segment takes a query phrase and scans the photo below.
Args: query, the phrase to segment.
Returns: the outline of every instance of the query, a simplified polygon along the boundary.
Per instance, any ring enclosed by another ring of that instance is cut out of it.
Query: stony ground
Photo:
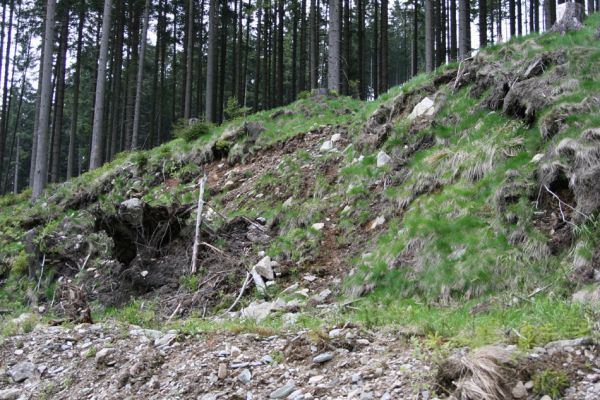
[[[96,324],[82,324],[71,328],[37,325],[31,332],[6,338],[0,346],[0,399],[292,399],[436,399],[434,385],[437,368],[430,353],[416,341],[392,331],[369,332],[352,326],[334,328],[329,332],[301,331],[268,336],[268,330],[251,333],[214,333],[187,337],[175,331],[163,332],[107,322]],[[572,381],[572,387],[566,390],[565,399],[600,399],[600,352],[590,339],[553,342],[542,348],[535,348],[526,357],[522,365],[533,370],[544,367],[564,367]],[[512,391],[514,399],[550,399],[533,393],[533,382],[517,382]]]
[[[272,336],[253,334],[213,334],[197,337],[182,337],[174,331],[165,333],[133,327],[126,328],[108,324],[85,324],[72,328],[37,326],[32,333],[10,337],[0,346],[0,398],[151,399],[259,399],[276,398],[307,399],[422,399],[433,398],[427,384],[431,379],[433,368],[406,345],[406,340],[391,333],[372,334],[352,328],[333,329],[325,338],[308,331]]]

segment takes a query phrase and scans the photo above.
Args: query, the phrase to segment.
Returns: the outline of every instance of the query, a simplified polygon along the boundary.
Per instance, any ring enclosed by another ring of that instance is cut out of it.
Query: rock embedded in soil
[[[226,364],[224,363],[220,363],[218,367],[218,369],[217,376],[219,380],[223,380],[227,377],[228,373]]]
[[[250,370],[246,368],[247,369],[243,369],[237,377],[238,381],[246,385],[250,383],[252,378],[252,374]]]
[[[285,397],[290,395],[294,390],[296,385],[294,381],[292,380],[290,381],[289,381],[283,386],[277,389],[270,394],[269,398],[272,399],[280,399],[285,398]]]
[[[512,390],[512,394],[515,399],[522,399],[527,397],[527,390],[524,385],[523,382],[519,381],[514,387]]]
[[[14,388],[10,389],[8,389],[0,390],[0,400],[14,400],[18,399],[21,394],[21,390]]]
[[[333,359],[333,355],[331,352],[328,352],[320,354],[313,358],[313,362],[319,364],[321,364],[329,361]]]
[[[19,363],[14,366],[10,369],[8,373],[14,382],[19,383],[23,382],[28,379],[32,379],[36,377],[37,373],[35,365],[33,363],[26,361]]]
[[[264,256],[254,267],[254,269],[264,278],[268,280],[274,280],[274,274],[272,266],[271,258],[268,256]]]

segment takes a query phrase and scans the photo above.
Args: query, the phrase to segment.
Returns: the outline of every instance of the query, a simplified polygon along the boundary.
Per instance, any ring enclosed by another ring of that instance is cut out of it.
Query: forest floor
[[[419,77],[369,103],[322,92],[307,93],[291,106],[236,119],[200,138],[178,139],[150,151],[123,154],[105,166],[64,184],[54,185],[37,203],[28,201],[29,193],[0,198],[0,400],[36,398],[361,399],[583,399],[600,399],[600,351],[596,338],[600,292],[600,185],[600,63],[600,42],[594,35],[600,16],[594,15],[579,32],[529,36],[487,49],[470,59]],[[196,272],[190,272],[200,179],[207,176]]]

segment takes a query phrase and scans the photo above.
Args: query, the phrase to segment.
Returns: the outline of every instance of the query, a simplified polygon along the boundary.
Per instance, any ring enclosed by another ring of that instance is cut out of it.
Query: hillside
[[[254,398],[331,398],[487,398],[543,398],[595,399],[600,395],[600,353],[593,338],[600,288],[600,231],[597,216],[600,205],[600,41],[596,36],[600,15],[590,16],[581,31],[528,36],[489,48],[464,62],[447,65],[429,75],[421,75],[369,103],[325,92],[304,93],[291,106],[234,120],[191,142],[180,138],[147,152],[121,153],[114,162],[66,183],[52,186],[33,204],[29,192],[0,198],[0,298],[1,324],[0,393],[37,398]],[[196,273],[190,274],[200,179],[207,175]],[[15,383],[15,365],[29,378]],[[182,137],[194,129],[184,126]]]

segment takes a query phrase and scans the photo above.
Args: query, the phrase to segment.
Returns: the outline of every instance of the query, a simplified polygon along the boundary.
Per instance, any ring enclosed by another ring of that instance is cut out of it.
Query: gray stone
[[[567,340],[560,340],[548,343],[545,347],[548,350],[559,350],[568,347],[575,347],[592,345],[594,342],[593,338],[589,337],[582,337],[577,339]]]
[[[408,117],[409,120],[413,120],[420,117],[428,117],[432,116],[435,112],[435,102],[428,97],[425,97],[421,102],[417,104],[411,113]]]
[[[287,398],[290,400],[304,400],[304,394],[302,390],[300,389],[298,389],[290,394]]]
[[[270,394],[269,398],[274,399],[280,399],[285,397],[291,394],[294,390],[296,385],[294,381],[290,380],[283,386],[274,391]]]
[[[320,364],[320,363],[324,363],[333,359],[333,354],[329,352],[324,353],[320,354],[313,358],[313,362]]]
[[[391,161],[391,157],[386,153],[384,151],[380,151],[377,156],[377,167],[380,168],[386,165]]]
[[[154,344],[157,347],[165,347],[171,345],[177,338],[177,334],[171,333],[169,333],[158,339],[155,339]]]
[[[0,400],[17,400],[21,393],[21,390],[17,389],[7,389],[3,390],[0,390]]]
[[[254,267],[250,272],[257,289],[260,293],[265,293],[266,291],[266,285],[262,277]]]
[[[512,394],[515,399],[521,399],[526,398],[527,394],[527,390],[524,385],[523,382],[519,381],[513,388],[512,390]]]
[[[321,231],[325,226],[325,224],[323,223],[316,223],[312,225],[312,229],[316,230],[317,231]]]
[[[107,365],[111,359],[113,357],[111,357],[115,350],[112,348],[104,348],[102,349],[96,353],[95,358],[97,364],[100,365]]]
[[[319,304],[323,303],[331,296],[332,292],[332,291],[328,289],[324,289],[318,294],[312,297],[312,299],[315,303]]]
[[[220,363],[218,367],[218,371],[217,376],[219,380],[223,380],[227,377],[228,373],[226,364],[224,363]]]
[[[327,140],[321,145],[320,150],[322,152],[328,152],[333,150],[334,146],[333,147],[333,143],[331,140]]]
[[[261,321],[265,319],[269,315],[273,308],[273,304],[269,302],[263,302],[253,301],[248,307],[244,308],[241,312],[241,316],[245,318],[252,319],[257,321]]]
[[[254,268],[257,272],[259,274],[264,278],[268,280],[273,280],[274,278],[274,271],[273,273],[271,258],[268,256],[264,256],[254,267]]]
[[[14,382],[19,383],[24,381],[28,379],[32,379],[37,376],[37,371],[35,366],[33,363],[26,361],[19,363],[14,366],[9,370],[8,374],[10,375]]]
[[[252,378],[252,374],[250,370],[248,369],[243,369],[237,377],[238,381],[246,385],[249,384]]]
[[[119,214],[122,219],[127,222],[135,226],[139,226],[142,224],[143,216],[143,203],[141,199],[137,198],[131,198],[121,203],[119,209]]]

